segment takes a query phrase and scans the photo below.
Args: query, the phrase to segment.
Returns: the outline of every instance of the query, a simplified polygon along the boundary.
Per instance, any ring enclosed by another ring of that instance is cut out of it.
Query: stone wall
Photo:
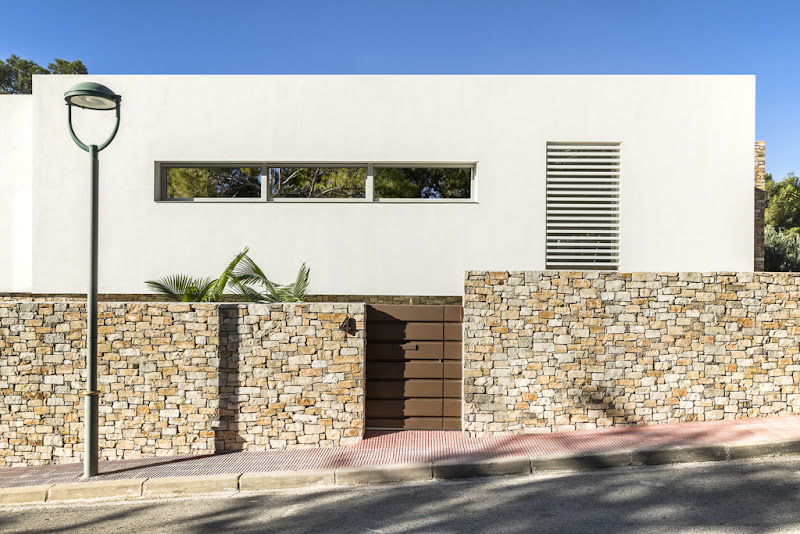
[[[363,429],[364,305],[353,304],[297,304],[249,305],[155,303],[101,303],[98,308],[99,445],[103,459],[291,447],[333,446],[359,439]],[[85,307],[81,302],[0,302],[0,467],[81,461],[83,450],[83,418]],[[352,335],[338,329],[345,317],[351,321]]]
[[[99,444],[102,459],[125,458],[138,456],[214,452],[214,435],[212,426],[217,410],[217,358],[218,332],[216,306],[204,304],[108,304],[98,305],[98,381],[101,394],[99,412]],[[83,303],[0,303],[0,435],[0,457],[6,465],[72,461],[82,454],[83,400],[85,373],[85,307]]]
[[[374,305],[452,305],[462,305],[462,296],[440,296],[418,295],[312,295],[307,298],[311,302],[343,302],[364,303]]]
[[[0,302],[40,302],[44,303],[61,302],[85,302],[86,298],[86,293],[0,293]],[[164,303],[163,297],[155,294],[98,294],[98,302],[143,302]]]
[[[764,271],[765,267],[764,237],[765,223],[765,141],[755,141],[755,176],[754,199],[754,271]]]
[[[462,305],[462,296],[393,295],[307,295],[306,302],[348,303],[391,304]],[[85,302],[86,294],[50,294],[28,293],[0,293],[0,301],[61,302]],[[103,302],[163,302],[163,296],[155,294],[98,294],[98,301]],[[223,295],[223,302],[237,303],[237,297],[233,295]]]
[[[73,458],[82,449],[81,436],[81,424],[78,417],[84,363],[80,353],[84,343],[85,316],[83,305],[63,303],[0,303],[0,410],[0,466],[4,466],[59,462]]]
[[[800,359],[796,337],[800,332],[800,275],[779,273],[629,273],[598,272],[494,272],[476,271],[467,273],[464,303],[464,431],[472,436],[525,432],[570,430],[617,425],[634,425],[778,415],[800,414]]]
[[[229,451],[246,450],[250,451],[308,446],[335,446],[348,444],[361,439],[364,427],[365,306],[361,304],[310,303],[306,304],[256,304],[222,307],[220,383],[220,427],[217,433],[217,449]],[[340,328],[346,320],[354,333],[349,334]]]

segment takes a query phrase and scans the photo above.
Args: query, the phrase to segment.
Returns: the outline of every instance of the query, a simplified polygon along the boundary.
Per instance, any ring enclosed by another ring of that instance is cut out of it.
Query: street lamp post
[[[91,177],[90,196],[91,212],[90,235],[90,269],[86,308],[87,314],[86,357],[86,389],[84,396],[84,477],[92,477],[98,474],[98,419],[99,393],[97,383],[97,274],[98,252],[98,228],[99,152],[108,146],[114,138],[119,128],[121,97],[105,86],[91,82],[83,82],[72,87],[64,94],[68,110],[68,122],[70,135],[76,144],[90,155],[91,163]],[[116,110],[116,120],[114,128],[110,136],[100,145],[86,145],[75,134],[72,123],[72,106],[93,110]]]

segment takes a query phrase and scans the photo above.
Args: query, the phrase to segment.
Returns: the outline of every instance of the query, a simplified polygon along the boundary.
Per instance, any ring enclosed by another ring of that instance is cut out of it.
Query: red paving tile
[[[556,433],[543,433],[467,438],[458,431],[367,431],[362,442],[347,447],[246,452],[199,456],[176,456],[100,462],[100,475],[91,480],[103,480],[184,476],[198,476],[228,473],[297,470],[439,461],[567,454],[630,449],[659,448],[681,445],[766,442],[800,439],[800,417],[788,416],[645,426],[619,427]],[[56,465],[0,469],[0,488],[80,481],[82,463]]]

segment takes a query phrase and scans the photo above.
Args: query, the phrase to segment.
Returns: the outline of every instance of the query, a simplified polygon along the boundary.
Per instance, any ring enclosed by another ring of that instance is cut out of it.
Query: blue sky
[[[90,2],[38,1],[6,2],[2,8],[5,21],[0,37],[0,60],[13,53],[45,65],[55,57],[83,60],[93,74],[682,74],[755,74],[757,78],[757,138],[767,141],[767,168],[777,179],[800,169],[800,1],[708,0],[676,1],[637,0],[549,1],[462,0],[284,1],[279,2],[135,0],[98,3],[97,13],[91,13]]]

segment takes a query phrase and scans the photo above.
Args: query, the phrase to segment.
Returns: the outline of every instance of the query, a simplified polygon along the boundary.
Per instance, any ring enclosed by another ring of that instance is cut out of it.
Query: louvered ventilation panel
[[[618,143],[547,143],[547,181],[546,198],[547,228],[546,263],[547,269],[562,270],[617,270],[619,265],[619,237],[620,147]]]

